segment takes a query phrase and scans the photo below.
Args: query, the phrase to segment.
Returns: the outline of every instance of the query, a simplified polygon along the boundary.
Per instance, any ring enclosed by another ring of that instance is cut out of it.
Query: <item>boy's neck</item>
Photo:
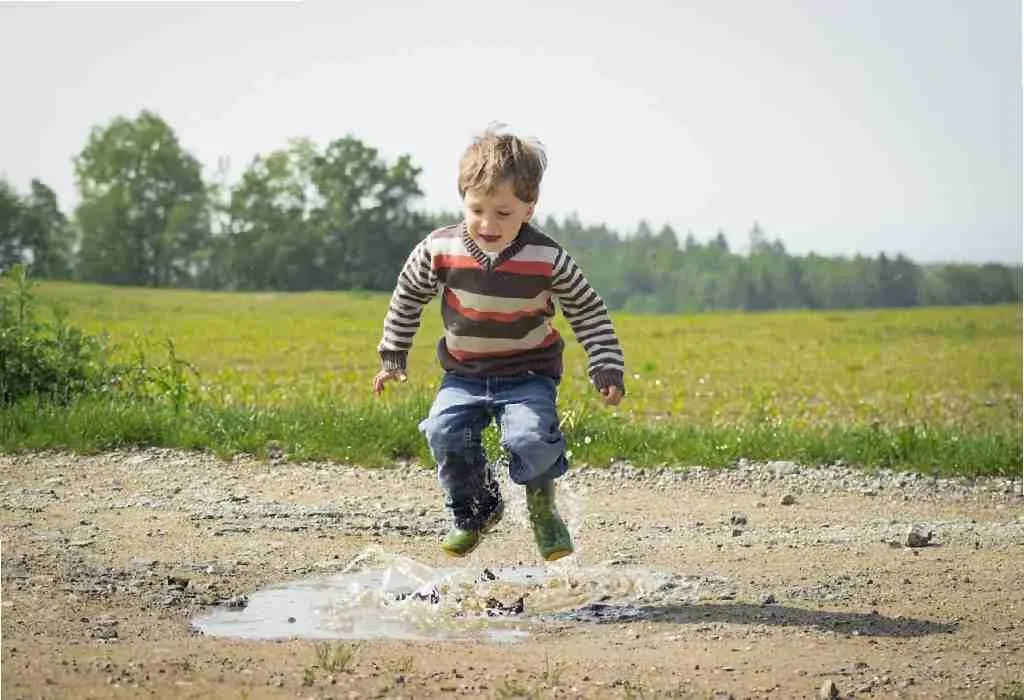
[[[499,251],[485,251],[469,234],[464,221],[462,227],[462,234],[464,243],[471,254],[481,263],[494,263],[500,258],[505,258],[513,256],[522,246],[522,239],[524,230],[530,225],[528,223],[524,223],[513,239],[503,248]]]

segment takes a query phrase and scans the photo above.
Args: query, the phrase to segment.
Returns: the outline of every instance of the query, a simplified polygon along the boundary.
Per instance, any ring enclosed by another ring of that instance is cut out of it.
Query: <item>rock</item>
[[[736,526],[745,526],[748,522],[748,517],[745,513],[739,512],[734,512],[730,517],[729,524]]]
[[[283,458],[285,454],[284,446],[277,440],[271,440],[267,442],[265,449],[268,459],[273,460],[279,460]]]
[[[778,601],[773,594],[769,593],[762,593],[759,598],[759,601],[762,606],[774,604]]]
[[[824,682],[819,690],[818,695],[819,700],[831,700],[839,697],[839,690],[835,682],[830,679]]]
[[[776,461],[774,462],[769,462],[766,466],[773,470],[777,478],[793,475],[799,473],[800,469],[798,465],[792,462],[784,461]]]
[[[118,621],[111,618],[99,618],[93,621],[93,625],[90,631],[90,636],[95,639],[105,640],[118,639],[118,630],[117,632]]]
[[[933,536],[933,532],[922,525],[912,525],[907,534],[905,542],[907,547],[918,548],[927,546],[931,543]]]
[[[791,505],[796,503],[796,497],[792,494],[788,493],[783,495],[780,500],[780,504],[785,506],[787,505]]]

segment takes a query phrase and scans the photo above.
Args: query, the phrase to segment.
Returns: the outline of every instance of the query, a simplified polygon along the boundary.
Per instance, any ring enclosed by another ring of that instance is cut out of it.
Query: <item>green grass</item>
[[[604,408],[585,376],[585,356],[562,319],[557,323],[568,343],[559,407],[575,464],[603,464],[622,458],[638,464],[722,465],[742,458],[851,463],[944,473],[1018,475],[1021,463],[1021,307],[1002,307],[840,312],[803,312],[650,317],[613,314],[629,364],[628,397],[618,409]],[[173,339],[178,355],[196,365],[195,403],[181,413],[165,402],[128,405],[88,398],[64,410],[27,404],[0,410],[0,450],[65,447],[86,451],[133,444],[153,444],[261,454],[269,440],[280,441],[297,458],[331,457],[369,465],[386,465],[399,456],[429,461],[415,424],[424,416],[440,377],[433,349],[441,330],[436,302],[428,308],[410,360],[409,382],[374,398],[370,390],[387,296],[366,294],[232,294],[43,283],[37,291],[42,302],[57,302],[69,312],[69,321],[91,332],[107,332],[125,359],[142,349],[159,361],[167,338]]]

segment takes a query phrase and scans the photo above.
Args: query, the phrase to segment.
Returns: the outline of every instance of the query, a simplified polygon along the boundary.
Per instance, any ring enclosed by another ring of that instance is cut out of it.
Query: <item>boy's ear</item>
[[[527,220],[532,219],[535,211],[536,206],[536,202],[532,202],[534,203],[530,203],[527,209]]]

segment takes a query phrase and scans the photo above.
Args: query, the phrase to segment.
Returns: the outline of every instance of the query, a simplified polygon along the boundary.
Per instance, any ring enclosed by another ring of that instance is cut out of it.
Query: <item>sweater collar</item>
[[[485,268],[495,268],[502,262],[513,257],[524,247],[526,243],[524,234],[530,226],[527,222],[523,224],[516,236],[498,255],[493,261],[470,236],[464,219],[461,223],[462,238],[464,245],[471,256]]]

